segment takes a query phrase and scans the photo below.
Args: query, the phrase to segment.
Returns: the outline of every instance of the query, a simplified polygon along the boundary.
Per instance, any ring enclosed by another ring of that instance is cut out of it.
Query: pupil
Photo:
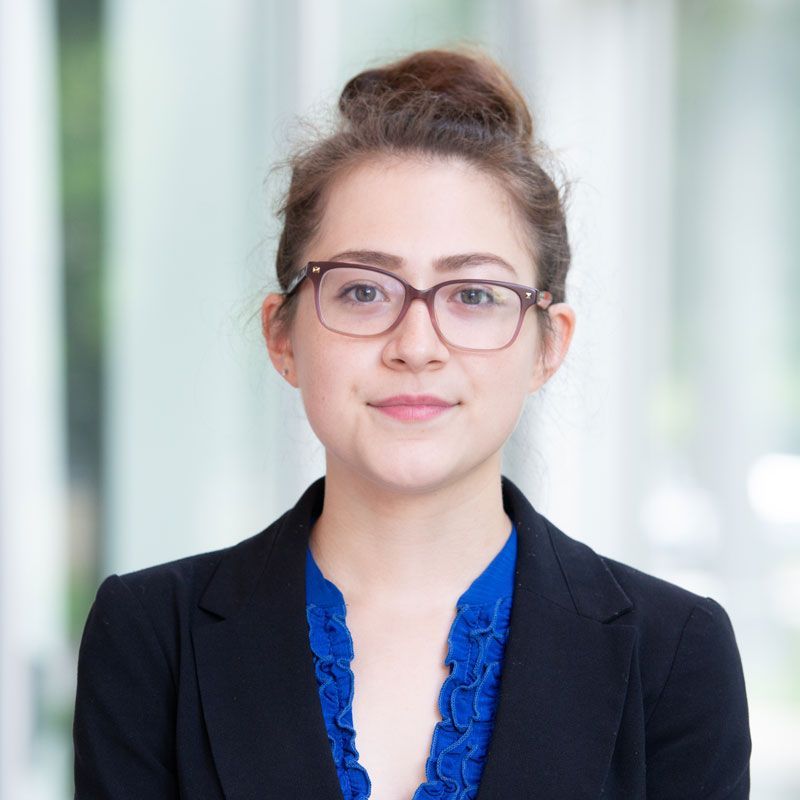
[[[366,300],[373,299],[372,296],[365,296],[364,293],[374,292],[374,287],[365,287],[357,287],[356,292],[359,300]]]
[[[465,290],[465,294],[470,298],[470,300],[478,299],[478,295],[479,295],[481,290],[479,290],[472,288],[474,289],[469,289]]]

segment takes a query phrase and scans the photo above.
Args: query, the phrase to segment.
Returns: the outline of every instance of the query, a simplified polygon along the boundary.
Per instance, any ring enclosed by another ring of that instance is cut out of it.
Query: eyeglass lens
[[[435,294],[434,311],[436,322],[444,338],[454,346],[477,349],[491,349],[504,347],[511,339],[518,324],[521,303],[517,293],[505,287],[482,282],[478,279],[449,284],[440,288]],[[384,332],[395,322],[403,308],[405,292],[403,284],[391,276],[365,269],[337,267],[326,272],[321,279],[319,290],[320,313],[326,326],[341,333],[357,335],[375,335]]]

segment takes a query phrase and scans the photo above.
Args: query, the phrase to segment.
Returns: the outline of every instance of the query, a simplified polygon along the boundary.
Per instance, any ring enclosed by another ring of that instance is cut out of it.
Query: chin
[[[472,473],[485,467],[496,451],[488,440],[479,450],[474,440],[465,448],[462,437],[397,441],[386,440],[382,437],[374,437],[368,444],[362,438],[360,447],[352,448],[353,443],[332,438],[326,445],[328,471],[333,472],[345,479],[349,473],[355,482],[364,482],[375,485],[376,489],[409,495],[429,493],[454,484]]]
[[[421,494],[435,491],[448,485],[463,476],[466,471],[462,464],[451,464],[438,463],[432,458],[422,459],[403,459],[397,458],[390,463],[363,469],[362,475],[386,490],[402,494]]]

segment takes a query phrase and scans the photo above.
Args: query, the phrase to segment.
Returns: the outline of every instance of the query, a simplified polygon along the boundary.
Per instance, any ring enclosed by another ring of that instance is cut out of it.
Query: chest
[[[348,608],[348,625],[353,639],[354,657],[351,667],[354,676],[353,717],[359,761],[369,774],[372,785],[371,800],[410,800],[418,786],[426,780],[425,763],[430,754],[433,731],[441,716],[438,705],[439,694],[443,683],[450,673],[450,667],[444,663],[447,652],[447,638],[453,614],[433,614],[423,618],[397,616],[390,619]]]

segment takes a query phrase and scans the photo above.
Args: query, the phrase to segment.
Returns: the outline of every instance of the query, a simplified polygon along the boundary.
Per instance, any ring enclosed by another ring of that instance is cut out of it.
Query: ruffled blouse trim
[[[417,788],[411,800],[472,800],[476,795],[491,737],[502,669],[503,654],[510,621],[516,553],[516,530],[514,526],[502,550],[458,600],[455,617],[450,630],[445,664],[452,667],[441,688],[437,704],[442,718],[434,728],[430,754],[426,761],[426,781]],[[307,617],[320,697],[334,759],[345,800],[365,800],[370,797],[371,785],[367,771],[358,761],[352,715],[354,677],[350,665],[354,657],[352,638],[346,624],[344,599],[337,587],[323,576],[308,548],[307,555]]]
[[[512,596],[504,596],[487,605],[460,605],[448,641],[448,652],[445,663],[453,666],[440,691],[438,703],[442,719],[434,729],[431,754],[426,763],[426,781],[415,792],[412,800],[427,800],[431,798],[457,798],[463,800],[476,796],[493,728],[494,714],[498,697],[503,655],[512,604]]]
[[[307,607],[307,619],[309,624],[311,648],[314,654],[315,670],[321,704],[332,752],[338,775],[346,800],[364,800],[370,796],[371,784],[367,771],[358,761],[352,715],[352,703],[354,695],[354,675],[350,667],[354,654],[352,638],[346,625],[344,615],[331,606],[320,606],[310,603]]]

